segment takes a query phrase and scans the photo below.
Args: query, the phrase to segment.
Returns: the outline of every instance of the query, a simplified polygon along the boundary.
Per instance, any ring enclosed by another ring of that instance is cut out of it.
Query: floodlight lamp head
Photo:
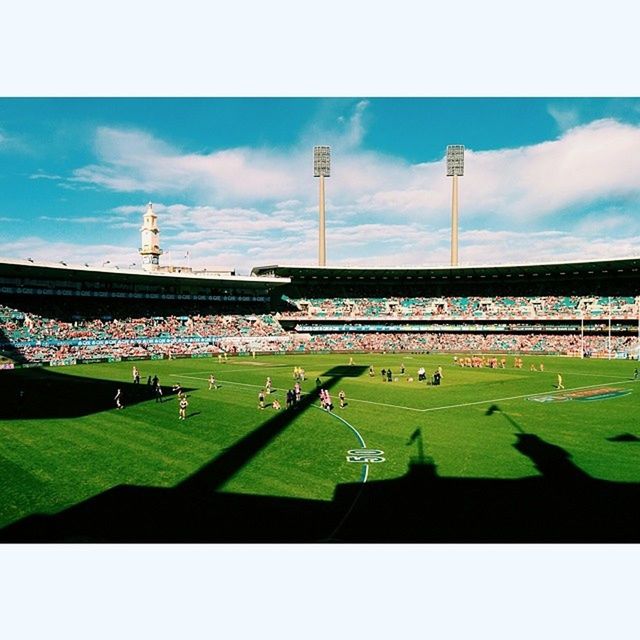
[[[314,146],[314,177],[318,177],[322,176],[326,177],[330,177],[330,146]]]
[[[447,145],[447,154],[446,158],[447,162],[447,176],[464,176],[464,145]]]

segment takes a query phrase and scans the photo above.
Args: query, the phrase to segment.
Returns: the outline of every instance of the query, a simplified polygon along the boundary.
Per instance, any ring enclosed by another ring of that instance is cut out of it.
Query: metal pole
[[[320,175],[319,178],[319,266],[326,266],[326,255],[325,232],[325,198],[324,175]]]
[[[609,315],[608,322],[608,358],[610,361],[611,357],[611,302],[611,298],[609,295],[608,300],[608,317]]]
[[[581,358],[584,358],[584,309],[581,309]]]
[[[458,266],[458,181],[457,183],[458,177],[454,173],[452,184],[452,198],[451,239],[451,266]]]

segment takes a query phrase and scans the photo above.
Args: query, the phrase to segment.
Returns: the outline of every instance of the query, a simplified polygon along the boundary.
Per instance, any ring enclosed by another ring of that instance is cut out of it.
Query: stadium
[[[314,147],[314,176],[319,179],[318,265],[271,265],[254,267],[247,277],[232,269],[202,270],[162,263],[159,217],[149,202],[140,227],[142,270],[14,258],[0,261],[1,468],[0,541],[28,542],[637,542],[640,536],[630,506],[640,494],[640,469],[637,464],[638,361],[640,341],[639,258],[502,265],[458,265],[458,178],[464,174],[464,146],[447,147],[447,176],[452,177],[451,262],[449,266],[400,268],[327,266],[324,179],[331,175],[329,146]]]
[[[637,463],[637,365],[639,330],[638,258],[554,264],[404,269],[274,265],[254,268],[250,276],[172,271],[147,272],[4,259],[0,265],[2,485],[0,540],[9,542],[638,542],[638,529],[632,506],[640,494],[640,473]],[[186,420],[178,422],[181,398],[187,398]],[[321,408],[320,390],[330,398]]]

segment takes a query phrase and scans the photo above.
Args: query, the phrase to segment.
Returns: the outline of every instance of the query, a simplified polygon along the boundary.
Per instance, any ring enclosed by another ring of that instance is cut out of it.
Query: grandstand
[[[361,269],[270,266],[255,268],[250,277],[185,273],[143,273],[129,270],[95,269],[17,261],[0,262],[0,350],[7,366],[31,363],[63,365],[117,358],[151,358],[216,355],[221,352],[359,351],[478,352],[539,353],[626,358],[637,357],[640,322],[637,281],[640,259],[499,267],[454,267],[435,269]]]
[[[311,334],[310,348],[383,351],[405,350],[418,351],[538,352],[580,356],[637,357],[640,321],[637,280],[640,259],[553,264],[399,269],[375,268],[312,268],[300,266],[271,266],[255,268],[252,274],[290,278],[290,283],[281,289],[284,305],[277,317],[285,330]]]
[[[71,364],[80,361],[97,361],[102,358],[137,357],[160,357],[172,353],[186,355],[209,352],[216,353],[221,349],[214,339],[221,337],[233,338],[227,348],[233,347],[246,335],[270,335],[273,322],[270,315],[272,289],[287,283],[287,278],[242,277],[231,274],[209,275],[170,272],[148,273],[123,269],[93,268],[5,259],[0,265],[0,350],[6,360],[14,363]]]

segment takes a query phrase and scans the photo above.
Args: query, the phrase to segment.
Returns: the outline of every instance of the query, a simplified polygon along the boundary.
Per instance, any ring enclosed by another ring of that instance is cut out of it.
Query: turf
[[[422,447],[442,477],[504,479],[524,478],[541,474],[535,460],[515,447],[520,433],[530,434],[562,449],[577,467],[593,478],[628,483],[640,483],[638,411],[640,400],[632,362],[525,356],[523,369],[516,370],[510,357],[506,369],[471,369],[454,366],[452,354],[355,354],[355,367],[348,367],[348,354],[233,357],[224,365],[208,358],[136,362],[143,378],[157,374],[167,393],[164,403],[156,402],[145,385],[131,385],[131,362],[0,372],[3,410],[0,414],[0,528],[36,513],[56,513],[117,486],[174,487],[184,483],[206,465],[226,456],[226,471],[212,489],[222,493],[331,501],[338,484],[402,478]],[[257,395],[269,375],[276,391],[266,401],[278,397],[284,408],[286,389],[293,386],[293,366],[303,366],[307,377],[302,389],[314,403],[300,410],[259,410]],[[623,389],[629,394],[608,399],[555,402],[550,399],[574,390]],[[315,378],[332,385],[333,415],[318,408]],[[381,451],[382,462],[348,462],[348,451],[364,447]],[[178,421],[178,400],[169,389],[177,381],[188,391],[188,420]],[[440,365],[444,370],[441,386],[417,382],[417,370],[422,364],[430,374]],[[118,387],[123,388],[125,408],[117,411],[112,400]],[[383,382],[379,370],[391,367],[397,382]],[[221,388],[208,391],[208,374],[215,373]],[[338,390],[346,392],[348,407],[338,407]],[[267,435],[255,436],[261,426],[275,424]],[[555,389],[558,372],[563,375],[565,391]],[[530,371],[530,364],[544,362],[545,372]],[[19,389],[26,392],[21,407],[16,400]],[[369,377],[368,366],[374,365],[376,376]],[[400,364],[405,364],[406,374],[400,375]],[[530,400],[543,395],[548,402]],[[421,435],[409,441],[418,428]]]

